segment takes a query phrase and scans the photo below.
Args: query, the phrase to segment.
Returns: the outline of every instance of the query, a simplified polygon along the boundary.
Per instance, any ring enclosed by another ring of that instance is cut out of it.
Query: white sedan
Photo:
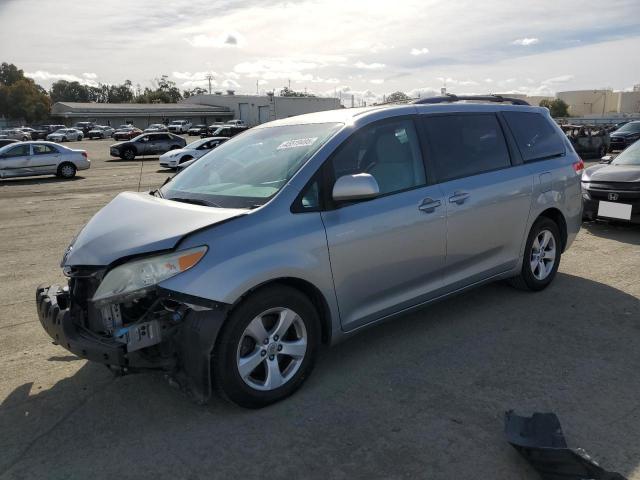
[[[86,151],[68,148],[51,142],[37,141],[29,141],[10,144],[0,148],[0,178],[18,177],[44,175],[55,175],[62,178],[73,178],[78,170],[85,170],[90,168],[90,163]]]
[[[169,151],[159,157],[159,162],[161,167],[176,169],[181,164],[187,161],[200,158],[216,147],[229,139],[228,137],[209,137],[192,142],[183,148]]]
[[[76,141],[81,141],[84,136],[82,131],[72,128],[63,128],[65,129],[60,129],[46,136],[46,140],[57,142],[64,142],[73,140]]]

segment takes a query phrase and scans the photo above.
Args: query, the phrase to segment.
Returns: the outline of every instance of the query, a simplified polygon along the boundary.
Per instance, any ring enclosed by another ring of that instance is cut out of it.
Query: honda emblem
[[[608,195],[608,199],[611,201],[617,201],[619,197],[619,194],[617,193],[609,193]]]

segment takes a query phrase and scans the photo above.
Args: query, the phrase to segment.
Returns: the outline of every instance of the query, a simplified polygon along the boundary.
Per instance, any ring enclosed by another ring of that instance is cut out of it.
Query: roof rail
[[[471,101],[494,102],[498,103],[509,102],[514,105],[530,105],[527,101],[511,97],[504,97],[500,95],[495,95],[491,94],[487,95],[457,95],[448,93],[443,96],[441,96],[418,99],[412,102],[414,104],[430,104],[449,103],[461,101]]]

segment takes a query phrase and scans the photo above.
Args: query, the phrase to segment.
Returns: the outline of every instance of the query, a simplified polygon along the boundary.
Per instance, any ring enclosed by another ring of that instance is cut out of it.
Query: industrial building
[[[224,95],[200,95],[188,98],[174,104],[125,104],[58,102],[53,105],[51,115],[62,123],[70,125],[80,121],[93,121],[99,124],[115,126],[123,124],[132,124],[140,128],[156,123],[168,123],[173,120],[186,119],[195,124],[209,124],[237,119],[244,120],[250,127],[273,120],[313,112],[341,108],[338,98],[305,97],[281,97],[270,95],[236,95],[231,93]]]
[[[244,120],[248,126],[253,126],[270,121],[302,114],[342,108],[338,98],[316,97],[297,97],[266,95],[237,95],[232,93],[226,94],[212,94],[198,95],[182,100],[180,105],[195,104],[227,108],[233,112],[234,118]]]
[[[585,90],[557,92],[556,97],[561,99],[569,105],[569,115],[574,116],[609,116],[613,114],[636,114],[640,113],[640,86],[636,86],[633,91],[615,91],[607,89],[595,90]]]
[[[99,124],[109,125],[114,127],[123,124],[132,124],[140,128],[146,128],[149,124],[160,123],[167,123],[176,119],[186,119],[195,124],[208,124],[227,121],[235,118],[233,112],[227,108],[217,106],[179,103],[175,104],[131,104],[125,103],[119,104],[99,103],[56,102],[52,107],[51,116],[57,118],[63,123],[70,125],[80,121],[93,121]]]

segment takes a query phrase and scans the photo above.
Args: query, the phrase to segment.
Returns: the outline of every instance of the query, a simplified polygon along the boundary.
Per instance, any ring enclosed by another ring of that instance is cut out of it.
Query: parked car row
[[[182,165],[190,164],[194,161],[200,158],[229,139],[228,137],[210,137],[194,141],[185,147],[178,149],[169,151],[161,155],[159,159],[159,163],[161,167],[175,169]]]

